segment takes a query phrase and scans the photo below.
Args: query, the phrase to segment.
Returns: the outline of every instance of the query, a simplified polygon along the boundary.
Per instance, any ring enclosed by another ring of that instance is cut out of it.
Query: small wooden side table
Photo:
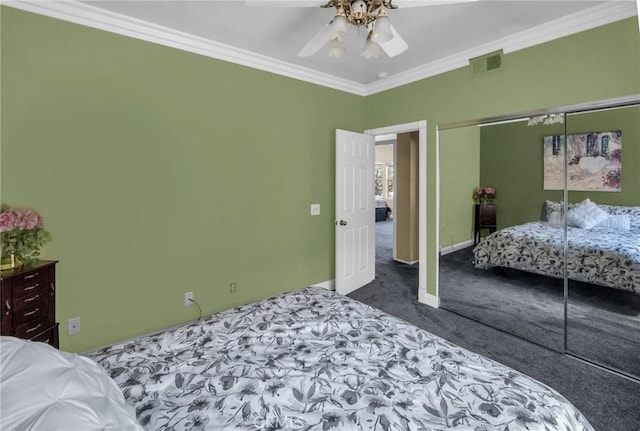
[[[497,217],[496,204],[475,204],[475,218],[474,241],[474,245],[476,245],[480,242],[482,229],[489,229],[491,234],[497,230],[497,225],[496,221]]]

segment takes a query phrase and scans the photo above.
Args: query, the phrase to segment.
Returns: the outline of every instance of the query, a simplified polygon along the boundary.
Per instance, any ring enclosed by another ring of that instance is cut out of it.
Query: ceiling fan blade
[[[327,3],[320,0],[245,0],[246,5],[250,7],[319,7]]]
[[[318,7],[326,4],[326,1],[318,0],[245,0],[245,5],[252,7]],[[481,0],[393,0],[394,5],[404,9],[404,8],[436,5],[456,3],[470,3],[479,1]]]
[[[400,54],[405,51],[408,47],[407,43],[403,39],[398,33],[392,25],[389,26],[393,35],[393,38],[386,42],[379,43],[380,46],[385,52],[389,57],[394,57]]]
[[[319,33],[314,36],[302,49],[297,55],[299,57],[308,57],[313,55],[327,43],[329,39],[330,29],[330,24],[326,24]]]
[[[392,4],[396,6],[400,9],[428,6],[439,5],[453,4],[460,3],[469,3],[481,1],[482,0],[392,0]]]
[[[320,0],[245,0],[245,4],[250,7],[317,7],[325,5],[328,2]],[[476,2],[481,0],[392,0],[392,4],[401,8],[406,8],[436,5]]]

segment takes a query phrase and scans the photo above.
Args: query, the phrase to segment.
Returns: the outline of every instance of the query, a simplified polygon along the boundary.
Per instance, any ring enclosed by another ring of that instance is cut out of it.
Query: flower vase
[[[3,255],[0,259],[0,269],[1,271],[18,269],[22,268],[24,263],[22,258],[19,254],[15,253],[10,253]]]

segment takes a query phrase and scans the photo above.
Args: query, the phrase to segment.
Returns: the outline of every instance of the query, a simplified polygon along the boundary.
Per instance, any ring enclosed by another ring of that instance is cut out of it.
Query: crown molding
[[[365,85],[279,60],[254,52],[235,47],[124,15],[72,0],[45,1],[11,0],[2,0],[2,4],[10,7],[126,36],[234,63],[350,93],[362,96],[365,94]]]
[[[530,47],[573,34],[611,23],[637,15],[635,1],[612,1],[546,23],[478,46],[397,74],[392,75],[385,79],[368,84],[365,90],[365,96],[388,90],[465,66],[469,65],[469,59],[502,49],[505,54]]]
[[[242,65],[361,96],[371,95],[462,67],[467,66],[470,59],[502,48],[505,54],[637,15],[637,4],[634,0],[611,1],[512,35],[487,43],[388,77],[369,84],[362,84],[252,52],[113,12],[72,0],[52,1],[2,0],[2,4],[10,7],[126,36]]]

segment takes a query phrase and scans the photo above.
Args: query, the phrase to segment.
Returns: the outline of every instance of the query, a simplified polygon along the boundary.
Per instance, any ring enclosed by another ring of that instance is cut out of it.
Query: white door
[[[375,162],[374,136],[336,129],[336,252],[336,292],[347,294],[372,281],[375,276],[375,220],[374,197],[374,175],[373,170]]]

